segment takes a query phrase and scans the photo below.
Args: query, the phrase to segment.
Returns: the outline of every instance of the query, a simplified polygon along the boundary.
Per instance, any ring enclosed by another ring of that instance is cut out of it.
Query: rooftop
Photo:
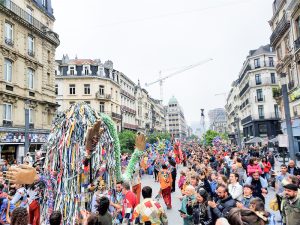
[[[173,95],[170,99],[168,104],[170,105],[171,104],[176,104],[179,102],[177,100]]]

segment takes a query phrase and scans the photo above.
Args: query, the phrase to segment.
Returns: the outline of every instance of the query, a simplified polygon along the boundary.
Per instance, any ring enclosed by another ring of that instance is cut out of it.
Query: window
[[[104,69],[105,68],[101,67],[99,69],[99,74],[100,76],[104,76]]]
[[[274,67],[274,61],[273,57],[269,57],[269,65],[270,67]]]
[[[28,12],[27,17],[27,21],[32,24],[33,22],[33,9],[29,7],[27,7],[27,14]]]
[[[104,113],[105,111],[105,103],[104,102],[100,102],[100,112]]]
[[[4,115],[3,119],[6,121],[12,121],[12,105],[10,104],[5,103],[3,106],[4,106],[3,110],[4,108],[3,115]]]
[[[277,104],[274,105],[275,118],[279,118],[279,108]]]
[[[86,67],[85,65],[84,70],[85,75],[89,75],[89,69],[87,65]]]
[[[71,95],[75,95],[75,84],[70,84],[69,87],[69,94]]]
[[[47,81],[48,85],[52,86],[51,85],[51,78],[50,73],[47,73]]]
[[[99,85],[99,93],[100,95],[104,95],[104,86],[103,85]]]
[[[275,73],[271,73],[271,83],[274,84],[276,83]]]
[[[259,105],[258,108],[259,119],[264,119],[264,109],[263,105]]]
[[[42,0],[42,6],[45,8],[47,8],[47,0]]]
[[[278,46],[277,50],[276,48],[277,56],[279,60],[282,59],[282,50],[281,46]]]
[[[34,87],[34,71],[30,68],[28,68],[28,73],[27,71],[28,77],[28,88],[32,90]]]
[[[29,115],[29,123],[32,124],[33,124],[34,118],[34,112],[32,108],[30,108],[28,109]]]
[[[74,75],[75,73],[75,68],[74,67],[70,67],[70,75]]]
[[[5,22],[5,43],[9,45],[13,46],[13,25],[9,23]]]
[[[28,55],[33,57],[34,55],[34,39],[30,34],[28,37]]]
[[[261,75],[260,74],[256,74],[255,77],[256,85],[260,85],[262,83],[261,80]]]
[[[263,101],[263,94],[262,89],[258,89],[256,90],[257,94],[257,100],[258,102]]]
[[[56,83],[55,88],[55,94],[58,95],[58,85]]]
[[[5,68],[4,75],[5,77],[4,78],[6,82],[12,82],[12,61],[11,61],[7,59],[5,59],[4,65],[5,63],[4,70]]]
[[[265,124],[258,124],[259,133],[260,135],[264,135],[267,134],[267,125]]]
[[[84,94],[87,94],[85,95],[90,94],[90,84],[84,84]]]
[[[255,68],[260,68],[260,59],[258,58],[259,59],[254,59],[254,64]]]

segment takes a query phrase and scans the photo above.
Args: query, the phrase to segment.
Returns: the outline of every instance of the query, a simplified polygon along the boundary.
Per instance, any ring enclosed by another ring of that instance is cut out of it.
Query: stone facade
[[[2,157],[11,160],[15,159],[20,160],[24,154],[25,110],[25,104],[29,109],[29,116],[30,128],[29,132],[30,148],[30,152],[40,148],[42,143],[46,141],[56,109],[54,81],[54,62],[55,52],[60,43],[58,35],[52,31],[54,22],[50,0],[44,1],[44,5],[41,1],[9,0],[1,0],[0,3],[0,100],[1,107],[0,114],[0,144]]]

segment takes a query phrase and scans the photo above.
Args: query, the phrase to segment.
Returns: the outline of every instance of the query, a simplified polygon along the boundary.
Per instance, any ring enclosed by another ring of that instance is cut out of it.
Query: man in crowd
[[[299,180],[300,178],[300,168],[296,167],[295,161],[294,160],[290,160],[288,166],[288,173],[290,174],[298,177]]]
[[[254,186],[253,187],[253,197],[257,197],[261,199],[265,202],[265,196],[268,192],[267,190],[268,184],[266,180],[260,176],[259,172],[257,171],[253,173],[252,172],[252,176],[249,176],[246,181],[246,184]]]
[[[285,164],[281,165],[281,171],[276,177],[275,188],[277,201],[279,205],[281,206],[282,199],[284,194],[284,183],[288,177],[289,176],[288,169],[288,168]],[[282,207],[279,207],[280,212],[281,212],[281,208]]]
[[[216,219],[223,217],[226,217],[229,212],[232,208],[236,207],[236,202],[229,193],[228,188],[226,185],[219,185],[219,186],[217,189],[218,200],[217,202],[213,201],[208,201],[208,204],[212,209],[215,220]]]
[[[163,167],[162,168],[159,174],[160,191],[166,205],[167,205],[167,209],[171,209],[172,208],[171,199],[172,180],[172,176],[170,172],[169,173],[168,168],[165,164],[161,166]]]
[[[293,184],[288,184],[284,186],[284,191],[286,199],[286,201],[284,202],[282,210],[283,222],[284,225],[294,225],[299,224],[300,218],[300,200],[298,196],[298,189],[297,185]]]
[[[135,209],[133,215],[133,220],[134,224],[142,224],[149,225],[153,224],[160,225],[167,225],[168,221],[167,216],[162,206],[161,206],[159,202],[153,200],[152,197],[152,188],[148,186],[144,186],[142,190],[142,195],[144,199]]]

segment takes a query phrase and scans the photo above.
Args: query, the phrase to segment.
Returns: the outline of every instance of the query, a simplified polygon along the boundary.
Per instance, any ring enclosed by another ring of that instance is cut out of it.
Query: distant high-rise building
[[[169,101],[167,108],[167,116],[166,121],[167,127],[167,131],[176,138],[185,138],[187,135],[187,128],[186,121],[184,115],[183,109],[182,108],[179,104],[176,98],[173,96]]]
[[[225,133],[226,131],[227,120],[226,119],[226,112],[224,108],[215,108],[217,109],[210,110],[208,113],[208,115],[210,123],[210,129],[221,133]]]

